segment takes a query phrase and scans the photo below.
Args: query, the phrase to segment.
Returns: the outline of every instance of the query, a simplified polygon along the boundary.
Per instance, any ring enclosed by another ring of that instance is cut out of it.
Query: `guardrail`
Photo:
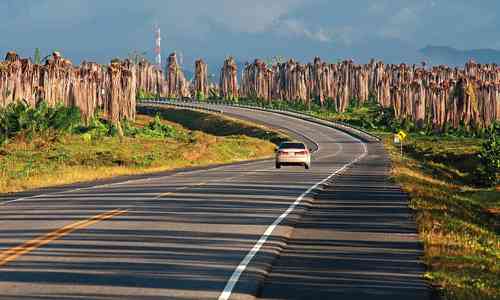
[[[173,100],[167,99],[163,100],[153,99],[149,99],[147,100],[140,100],[139,103],[156,104],[169,105],[182,108],[193,109],[201,110],[215,113],[219,113],[222,114],[224,110],[220,109],[216,109],[199,105],[195,105],[185,104],[188,103],[195,103],[197,102],[192,102]]]
[[[209,106],[223,106],[236,107],[248,109],[257,110],[276,113],[293,117],[330,127],[352,134],[354,133],[359,137],[367,141],[371,142],[375,141],[380,142],[380,138],[372,134],[361,128],[342,122],[328,120],[302,112],[290,109],[276,109],[266,108],[265,106],[253,105],[244,105],[228,101],[197,101],[189,99],[169,99],[163,98],[161,99],[156,99],[140,100],[139,103],[145,103],[171,105],[182,108],[202,110],[221,114],[225,111],[220,108],[214,108]]]

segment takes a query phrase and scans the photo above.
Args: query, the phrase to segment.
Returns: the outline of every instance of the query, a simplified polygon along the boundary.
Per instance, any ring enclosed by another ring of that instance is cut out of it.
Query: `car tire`
[[[309,164],[304,164],[305,169],[307,170],[311,167],[310,166]]]
[[[281,164],[280,163],[276,163],[275,167],[277,168],[275,169],[281,169]]]

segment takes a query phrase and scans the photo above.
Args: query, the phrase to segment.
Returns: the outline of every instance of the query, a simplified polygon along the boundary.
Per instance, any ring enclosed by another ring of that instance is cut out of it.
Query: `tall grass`
[[[50,134],[35,134],[29,139],[21,130],[16,136],[12,136],[7,143],[0,147],[0,193],[18,191],[40,187],[107,178],[114,176],[156,172],[191,166],[198,166],[269,157],[274,153],[275,145],[268,141],[275,135],[268,134],[260,127],[253,128],[247,123],[236,124],[232,121],[219,121],[223,116],[193,114],[193,120],[203,119],[203,123],[195,123],[188,129],[176,123],[165,120],[164,115],[179,115],[179,110],[163,109],[167,112],[156,111],[152,115],[153,117],[139,114],[134,122],[122,122],[124,137],[117,136],[114,128],[105,120],[94,118],[86,125],[80,124],[66,134],[62,134],[55,130],[49,130]],[[228,129],[220,130],[225,133],[215,136],[206,133],[207,129],[213,130],[224,123]],[[263,136],[262,140],[249,136]]]
[[[499,187],[479,187],[475,168],[480,164],[481,143],[475,138],[413,136],[405,147],[404,156],[400,155],[399,148],[393,144],[391,134],[386,134],[383,139],[393,161],[392,176],[411,197],[410,207],[415,210],[420,236],[424,243],[425,251],[424,261],[428,268],[425,276],[438,288],[437,290],[443,300],[481,299],[500,299],[500,261],[499,210],[500,206]]]
[[[49,133],[56,135],[63,133],[68,133],[81,134],[85,140],[93,140],[100,139],[104,137],[112,137],[118,135],[118,128],[106,120],[101,118],[97,114],[85,125],[81,120],[81,114],[79,109],[75,107],[67,107],[61,104],[51,107],[44,101],[38,102],[36,106],[32,108],[26,101],[19,101],[11,104],[0,110],[0,146],[5,144],[11,139],[18,135],[23,135],[30,139],[37,135]],[[124,124],[124,134],[129,137],[172,138],[183,138],[180,134],[174,127],[162,123],[158,115],[150,123],[143,127],[137,127],[125,120],[121,122]]]
[[[487,139],[482,143],[482,147],[479,155],[480,165],[477,172],[477,177],[480,184],[484,186],[494,186],[500,183],[500,126],[489,129],[487,132]]]
[[[81,115],[79,109],[75,107],[66,107],[61,104],[53,107],[48,106],[45,101],[39,101],[35,107],[30,107],[28,103],[24,101],[20,101],[10,104],[0,110],[0,145],[5,143],[11,138],[21,133],[25,133],[29,138],[35,134],[51,130],[66,132],[70,132],[81,125]]]

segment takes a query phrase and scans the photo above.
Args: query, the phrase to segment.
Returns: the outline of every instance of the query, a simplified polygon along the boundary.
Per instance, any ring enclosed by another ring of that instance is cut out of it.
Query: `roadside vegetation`
[[[298,103],[279,101],[264,104],[258,101],[240,100],[240,103],[264,106],[271,108],[294,110],[329,120],[344,122],[361,128],[381,137],[392,159],[392,177],[411,197],[410,207],[414,209],[420,236],[424,244],[425,252],[423,259],[428,268],[425,276],[435,288],[441,299],[500,299],[500,188],[499,184],[500,156],[500,123],[488,128],[473,130],[463,128],[456,130],[445,129],[441,134],[425,128],[420,129],[409,122],[396,122],[391,111],[380,107],[373,101],[360,105],[352,104],[345,113],[337,113],[333,107],[321,107],[315,103],[308,106]],[[393,143],[393,134],[403,129],[410,134],[404,145],[404,155],[400,156],[400,147]]]
[[[424,261],[428,267],[426,277],[436,288],[442,299],[500,299],[500,189],[498,185],[489,187],[482,185],[483,180],[478,177],[481,161],[479,154],[483,151],[481,141],[475,138],[453,137],[434,137],[411,135],[404,149],[404,156],[400,155],[399,148],[392,143],[392,135],[382,135],[393,162],[392,176],[411,197],[410,205],[415,211],[420,235],[425,247]]]
[[[224,136],[243,135],[259,139],[267,140],[278,145],[287,138],[284,135],[276,132],[243,120],[234,119],[227,116],[221,117],[220,115],[210,114],[204,112],[191,110],[179,109],[164,109],[163,107],[155,105],[148,105],[146,106],[138,107],[138,112],[149,115],[160,115],[162,119],[167,120],[173,123],[181,125],[185,128],[192,130],[199,130],[212,135]]]
[[[159,98],[159,95],[152,93],[150,93],[142,89],[139,89],[137,92],[136,97],[137,101],[148,100],[152,99],[156,99]]]
[[[122,121],[124,137],[119,137],[117,129],[97,115],[87,124],[82,123],[78,109],[59,106],[50,108],[45,102],[41,102],[33,109],[23,102],[17,102],[0,110],[0,193],[13,192],[50,186],[108,178],[119,175],[128,175],[163,171],[185,167],[224,163],[268,157],[272,155],[275,147],[273,143],[286,137],[260,126],[208,114],[174,109],[158,108],[150,115],[138,115],[134,122]],[[168,120],[180,118],[193,125],[188,128]],[[189,120],[195,118],[204,120],[197,128],[197,123]]]

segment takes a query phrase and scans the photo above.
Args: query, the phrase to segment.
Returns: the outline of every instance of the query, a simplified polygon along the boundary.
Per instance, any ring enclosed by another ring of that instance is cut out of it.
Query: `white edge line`
[[[224,289],[218,298],[218,300],[229,300],[235,286],[239,280],[240,277],[254,257],[259,252],[261,248],[266,242],[277,226],[301,203],[304,197],[339,173],[343,171],[347,168],[356,163],[367,155],[367,144],[352,136],[349,136],[361,143],[363,147],[363,153],[352,161],[344,165],[342,168],[338,169],[333,173],[321,181],[312,186],[298,197],[288,208],[283,214],[282,214],[269,226],[267,228],[263,234],[253,247],[247,254],[237,267],[226,284]]]
[[[35,195],[26,197],[18,198],[11,200],[0,202],[0,206],[8,204],[27,200],[32,199],[41,198],[54,195],[69,194],[73,192],[89,190],[93,189],[123,185],[140,182],[145,182],[153,180],[159,180],[167,178],[172,176],[187,175],[216,171],[218,170],[233,165],[229,164],[201,170],[183,171],[175,172],[177,173],[158,177],[152,177],[137,179],[132,179],[124,181],[106,184],[78,188],[50,193]],[[248,161],[246,162],[240,162],[238,166],[243,166],[256,163],[262,163],[258,161]],[[320,149],[318,144],[318,149],[316,152]],[[268,159],[272,160],[273,158]],[[176,170],[169,170],[172,171]]]
[[[72,192],[88,190],[106,187],[110,187],[132,183],[141,182],[146,182],[155,179],[159,179],[159,180],[173,176],[180,175],[194,174],[215,171],[226,167],[229,165],[224,165],[216,167],[207,169],[187,171],[181,171],[174,174],[171,174],[154,178],[150,177],[148,178],[134,179],[118,182],[107,184],[78,188],[56,192],[36,195],[0,202],[0,206],[31,199],[41,198],[53,195],[68,194],[72,193]],[[242,166],[250,164],[256,163],[256,161],[249,161],[247,162],[241,162],[240,165]],[[320,152],[320,145],[314,141],[310,140],[312,142],[316,145],[317,148],[315,152]],[[289,116],[285,116],[289,118],[294,118]]]

